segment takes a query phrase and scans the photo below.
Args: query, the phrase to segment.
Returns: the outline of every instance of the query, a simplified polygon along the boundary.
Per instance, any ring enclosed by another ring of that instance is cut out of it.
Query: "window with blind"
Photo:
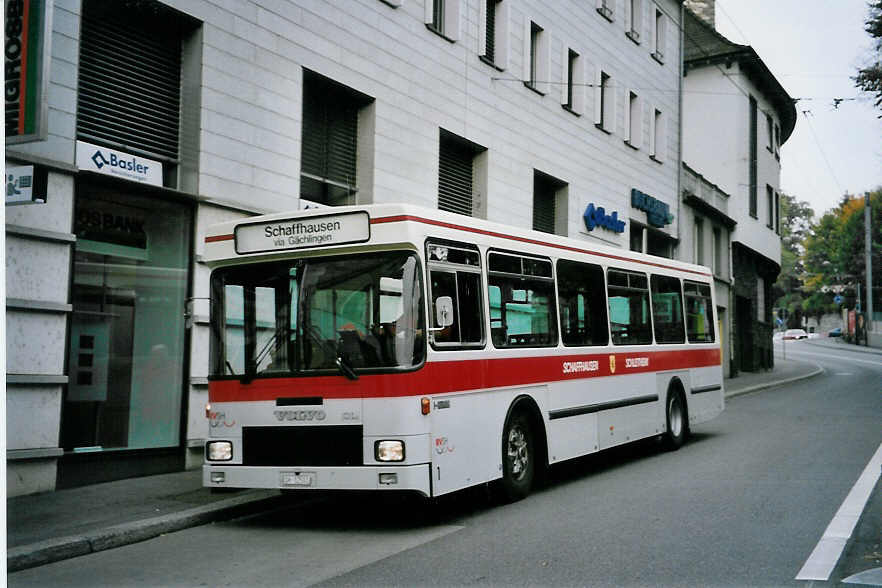
[[[565,224],[563,217],[558,223],[558,217],[566,212],[566,206],[558,206],[558,197],[565,198],[565,191],[567,184],[548,175],[534,170],[533,205],[533,212],[532,229],[556,235],[556,226]]]
[[[115,3],[86,0],[82,5],[76,138],[177,164],[180,157],[180,134],[182,37],[196,25],[189,18],[156,2],[133,3],[120,11]]]
[[[474,216],[475,208],[474,196],[475,190],[475,157],[486,149],[442,129],[441,128],[440,133],[439,150],[438,209],[470,216]]]
[[[358,92],[313,72],[304,69],[303,98],[301,173],[300,198],[328,205],[341,205],[354,204],[358,190],[357,177],[359,111],[373,100]]]

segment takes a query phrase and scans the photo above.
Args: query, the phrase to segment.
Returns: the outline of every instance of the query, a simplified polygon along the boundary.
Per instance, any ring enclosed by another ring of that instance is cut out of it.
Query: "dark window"
[[[713,270],[715,275],[722,275],[723,271],[722,258],[723,260],[722,241],[722,231],[718,228],[713,228],[713,247],[714,245],[713,257],[714,265]]]
[[[686,305],[686,322],[688,339],[690,343],[714,342],[714,318],[710,287],[708,284],[686,281],[683,285]]]
[[[488,257],[488,286],[492,341],[495,347],[534,347],[553,346],[557,344],[557,336],[552,269],[550,260],[495,253],[490,253]]]
[[[681,287],[679,278],[651,275],[651,282],[653,317],[653,323],[656,343],[685,343],[685,336]]]
[[[611,76],[605,72],[601,72],[597,98],[600,101],[598,126],[603,129],[611,132],[614,124],[612,108],[612,95],[613,89],[611,85]]]
[[[570,49],[568,52],[567,77],[567,97],[565,106],[572,110],[574,106],[574,84],[575,86],[574,76],[576,65],[579,55],[574,51]]]
[[[485,42],[484,53],[483,57],[493,64],[495,61],[495,55],[496,45],[495,41],[496,29],[496,13],[497,5],[500,0],[485,0],[486,4],[486,12],[485,31],[486,35]]]
[[[757,160],[758,122],[757,101],[751,96],[749,100],[750,115],[749,142],[749,214],[754,218],[758,218],[758,209]]]
[[[608,298],[610,326],[613,343],[619,345],[652,344],[652,328],[650,314],[649,289],[646,276],[641,273],[610,269],[607,274],[608,282]]]
[[[604,345],[608,344],[608,328],[604,289],[603,269],[599,266],[563,260],[557,261],[558,301],[561,329],[561,336],[564,346],[581,346]]]
[[[185,30],[193,26],[185,17],[158,2],[146,1],[127,3],[124,9],[119,9],[117,3],[92,0],[85,0],[82,8],[77,109],[77,138],[140,153],[176,163],[179,158],[182,38]]]
[[[357,191],[358,122],[360,109],[371,102],[370,98],[318,74],[303,70],[303,118],[301,136],[302,145],[301,162],[301,198],[328,205],[354,204]]]
[[[431,27],[436,31],[440,33],[444,32],[443,26],[444,20],[444,0],[432,0],[433,4],[432,19]]]
[[[666,234],[660,231],[648,230],[647,235],[647,253],[651,255],[668,258],[673,258],[673,239]]]
[[[775,232],[781,235],[781,195],[775,192]]]
[[[774,201],[775,199],[773,187],[766,185],[767,199],[767,228],[774,228],[775,213],[774,212]]]
[[[530,56],[530,76],[528,84],[531,87],[535,89],[539,80],[538,81],[539,65],[539,40],[543,29],[534,23],[531,23]]]
[[[543,173],[534,170],[533,203],[533,216],[532,229],[538,231],[555,234],[556,222],[558,213],[557,206],[557,200],[558,192],[567,184]]]
[[[630,250],[636,252],[643,252],[643,243],[644,227],[643,227],[632,222],[630,230]]]
[[[469,216],[473,215],[474,158],[477,153],[483,149],[442,129],[440,133],[439,158],[439,186],[438,205],[439,209]]]

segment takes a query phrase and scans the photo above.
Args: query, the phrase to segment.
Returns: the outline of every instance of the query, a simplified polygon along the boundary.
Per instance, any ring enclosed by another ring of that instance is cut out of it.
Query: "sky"
[[[869,13],[867,0],[716,0],[716,29],[732,42],[751,45],[792,98],[796,98],[797,119],[794,131],[781,150],[781,190],[801,201],[807,201],[818,217],[836,206],[844,193],[859,194],[882,187],[882,119],[878,118],[882,111],[874,108],[870,95],[859,91],[851,80],[860,66],[867,63],[872,53],[872,40],[863,27]],[[836,109],[833,100],[839,98],[844,99]]]

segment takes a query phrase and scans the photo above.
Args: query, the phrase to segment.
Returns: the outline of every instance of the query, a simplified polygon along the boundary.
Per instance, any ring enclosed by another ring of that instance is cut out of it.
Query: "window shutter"
[[[484,32],[485,35],[484,42],[485,51],[484,55],[490,62],[495,62],[495,30],[496,26],[495,19],[495,8],[496,0],[484,0],[483,8],[486,12],[486,16]]]
[[[468,146],[452,140],[447,139],[442,135],[440,144],[439,163],[439,209],[469,216],[472,216],[472,202],[473,192],[472,188],[473,174],[473,152]]]
[[[78,138],[173,160],[179,159],[180,96],[181,78],[181,36],[179,23],[168,21],[176,16],[159,11],[119,10],[110,3],[111,10],[104,10],[101,3],[86,2],[82,8],[77,121]]]
[[[555,221],[556,217],[555,200],[556,186],[543,175],[536,173],[534,177],[533,202],[533,230],[541,231],[546,233],[555,234]]]
[[[316,76],[305,77],[304,82],[301,168],[302,172],[324,180],[329,180],[352,187],[356,185],[358,106],[339,89],[332,84]]]

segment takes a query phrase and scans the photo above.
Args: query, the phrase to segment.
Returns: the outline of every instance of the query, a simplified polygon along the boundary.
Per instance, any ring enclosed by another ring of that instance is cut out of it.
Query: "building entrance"
[[[154,449],[180,446],[184,383],[185,333],[184,318],[191,244],[192,212],[190,206],[87,184],[79,185],[75,215],[76,248],[74,256],[73,303],[69,347],[69,382],[62,415],[62,445],[67,455],[126,449]]]

